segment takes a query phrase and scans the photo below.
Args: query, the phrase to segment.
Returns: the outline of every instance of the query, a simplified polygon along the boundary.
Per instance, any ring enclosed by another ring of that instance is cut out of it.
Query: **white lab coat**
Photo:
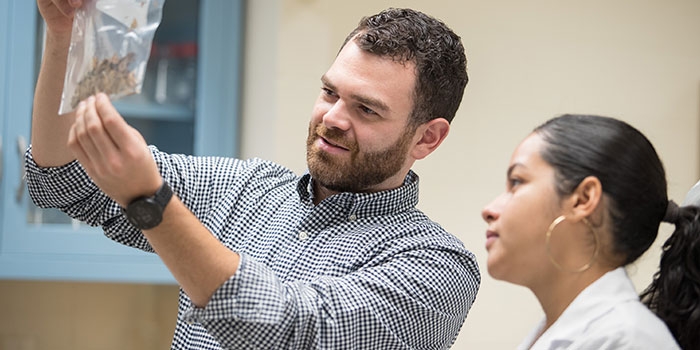
[[[533,344],[534,340],[544,325],[544,319],[523,341],[517,349],[553,350],[558,349],[580,349],[584,350],[615,349],[651,349],[655,350],[680,349],[674,338],[664,323],[639,301],[638,295],[624,268],[621,267],[607,273],[590,285],[579,294],[549,329]]]
[[[686,195],[686,196],[682,205],[691,205],[700,206],[700,181],[698,181],[689,191]]]

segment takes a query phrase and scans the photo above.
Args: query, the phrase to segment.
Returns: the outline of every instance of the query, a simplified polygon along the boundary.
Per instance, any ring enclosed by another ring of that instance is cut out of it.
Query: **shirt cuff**
[[[77,160],[71,162],[64,165],[53,167],[40,167],[34,160],[31,151],[31,145],[25,153],[25,170],[29,192],[36,205],[40,207],[61,208],[84,199],[88,197],[98,189],[87,175],[83,168]]]
[[[205,323],[215,321],[225,320],[272,324],[281,322],[283,318],[285,307],[283,286],[274,273],[267,267],[240,253],[240,261],[237,272],[214,292],[208,304],[203,308],[192,307],[184,313],[184,321],[191,323]]]

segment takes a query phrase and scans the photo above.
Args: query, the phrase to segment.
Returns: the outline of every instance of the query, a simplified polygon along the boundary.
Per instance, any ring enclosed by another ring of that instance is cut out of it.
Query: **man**
[[[313,108],[307,143],[308,173],[299,177],[280,165],[257,159],[247,160],[169,155],[147,146],[142,136],[125,122],[104,94],[87,98],[70,114],[57,117],[74,8],[80,7],[80,1],[38,0],[39,9],[47,24],[45,55],[36,88],[32,132],[32,145],[27,153],[27,175],[31,196],[38,206],[59,208],[71,216],[104,228],[106,236],[129,246],[157,253],[181,286],[179,313],[172,349],[262,348],[267,349],[361,349],[446,348],[452,345],[475,298],[481,280],[476,260],[456,239],[414,207],[418,200],[418,176],[410,170],[413,163],[434,151],[445,138],[467,83],[466,60],[460,38],[441,22],[414,10],[391,9],[363,20],[347,38],[330,69],[321,77],[322,91]]]

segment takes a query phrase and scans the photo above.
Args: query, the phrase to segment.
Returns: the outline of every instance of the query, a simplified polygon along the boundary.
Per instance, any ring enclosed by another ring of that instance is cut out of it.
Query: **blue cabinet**
[[[20,0],[8,0],[0,2],[0,144],[0,195],[0,279],[78,280],[157,283],[176,283],[157,256],[120,245],[105,237],[100,228],[90,227],[69,218],[60,212],[35,208],[27,194],[23,176],[23,153],[29,139],[34,86],[41,56],[43,25],[34,1]],[[143,94],[116,101],[116,106],[129,122],[143,133],[147,141],[166,151],[202,155],[236,156],[237,149],[240,77],[243,22],[243,0],[166,0],[163,12],[163,21],[156,34]],[[174,78],[181,79],[180,87],[160,84],[157,97],[154,85],[167,71],[162,66],[170,64],[170,83]],[[171,69],[176,63],[182,68]]]

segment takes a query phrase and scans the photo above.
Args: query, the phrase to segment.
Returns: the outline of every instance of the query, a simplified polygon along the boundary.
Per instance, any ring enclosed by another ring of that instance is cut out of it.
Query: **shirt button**
[[[304,231],[300,231],[298,235],[298,238],[301,240],[306,240],[308,237],[308,233]]]
[[[357,220],[357,216],[354,214],[350,214],[352,215],[349,215],[348,219],[349,221],[353,221]]]

